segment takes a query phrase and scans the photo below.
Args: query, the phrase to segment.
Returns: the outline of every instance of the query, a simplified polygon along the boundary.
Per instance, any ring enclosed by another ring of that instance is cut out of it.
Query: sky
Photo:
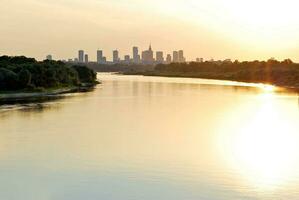
[[[290,58],[295,61],[299,61],[299,11],[298,13],[299,2],[295,0],[187,0],[56,0],[1,0],[0,15],[0,55],[24,55],[42,60],[49,54],[53,55],[54,59],[66,59],[76,57],[80,48],[89,54],[91,60],[95,60],[97,48],[104,50],[104,54],[110,60],[112,56],[112,50],[118,49],[122,58],[125,54],[132,54],[132,47],[137,46],[142,50],[146,50],[151,42],[154,51],[161,50],[167,53],[177,50],[183,49],[187,60],[195,60],[198,56],[207,59],[212,59],[265,60],[273,57],[279,60],[286,58]]]

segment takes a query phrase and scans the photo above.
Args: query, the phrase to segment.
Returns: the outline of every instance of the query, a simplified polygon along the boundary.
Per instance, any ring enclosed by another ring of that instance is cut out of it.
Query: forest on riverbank
[[[239,62],[237,61],[233,62],[229,61],[215,62],[206,61],[206,62],[175,63],[167,64],[161,64],[156,66],[154,70],[140,73],[138,71],[136,74],[140,74],[154,76],[182,77],[201,78],[227,80],[238,81],[243,82],[262,83],[288,87],[294,87],[299,88],[299,64],[293,62],[289,59],[282,61],[278,61],[274,59],[271,59],[267,61],[250,61]],[[135,73],[126,73],[129,74],[133,74]]]
[[[33,58],[29,58],[22,56],[13,57],[7,56],[0,56],[0,91],[42,91],[49,88],[56,88],[71,87],[85,85],[96,85],[96,74],[93,70],[88,68],[85,66],[75,65],[71,66],[64,63],[60,61],[53,61],[47,60],[40,62],[37,61]]]

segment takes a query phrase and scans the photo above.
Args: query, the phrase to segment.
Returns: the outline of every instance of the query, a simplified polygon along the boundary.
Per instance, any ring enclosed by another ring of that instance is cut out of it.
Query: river
[[[0,199],[7,200],[190,200],[230,200],[234,199],[251,200],[279,200],[283,199],[297,200],[299,195],[299,119],[298,96],[295,92],[279,91],[274,87],[261,85],[202,79],[129,76],[107,74],[98,74],[103,83],[92,92],[64,95],[58,99],[46,102],[18,105],[0,105]]]

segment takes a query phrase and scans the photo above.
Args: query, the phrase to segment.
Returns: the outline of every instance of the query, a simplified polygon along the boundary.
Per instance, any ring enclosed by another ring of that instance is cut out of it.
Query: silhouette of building
[[[161,51],[157,51],[156,54],[156,62],[160,64],[164,62],[163,52]]]
[[[118,50],[114,50],[113,53],[113,63],[118,63],[120,59],[119,58],[119,54]]]
[[[167,54],[166,60],[166,64],[167,62],[168,64],[172,62],[172,58],[170,54]]]
[[[178,53],[178,62],[180,62],[181,63],[186,61],[186,59],[185,59],[183,50],[179,50]]]
[[[124,62],[128,64],[130,63],[130,56],[129,55],[125,55],[124,58]]]
[[[78,55],[79,62],[82,63],[84,62],[84,51],[83,50],[79,50]]]
[[[178,51],[173,51],[173,61],[174,63],[178,63],[179,61],[179,56]]]
[[[52,58],[53,60],[52,55],[47,55],[46,58],[46,60],[52,60]]]
[[[141,63],[141,56],[139,55],[137,56],[137,60],[138,62],[136,63]]]
[[[155,60],[154,60],[153,56],[153,52],[151,46],[152,45],[150,45],[148,50],[142,52],[142,60],[143,64],[153,64]]]
[[[140,61],[140,55],[138,53],[138,47],[133,47],[133,62],[135,63],[139,63]]]
[[[103,51],[101,50],[97,50],[97,63],[102,63],[103,61]]]
[[[78,58],[74,58],[74,62],[78,63],[79,62]]]
[[[89,61],[89,59],[88,54],[85,54],[85,63],[88,63]]]

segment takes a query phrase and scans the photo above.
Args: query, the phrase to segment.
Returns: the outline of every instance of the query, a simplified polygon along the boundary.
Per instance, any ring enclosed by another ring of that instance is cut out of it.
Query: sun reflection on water
[[[245,180],[249,181],[252,186],[264,190],[271,190],[287,183],[288,179],[290,179],[297,170],[298,166],[299,148],[299,139],[297,131],[298,127],[294,125],[296,123],[283,115],[285,112],[272,92],[275,87],[263,87],[265,92],[258,97],[257,106],[252,108],[249,115],[244,115],[247,117],[239,121],[241,123],[232,125],[226,127],[224,132],[229,132],[224,139],[225,152],[224,156],[229,157],[229,161],[234,169],[243,176]],[[242,108],[240,114],[242,117]]]
[[[268,85],[262,84],[261,87],[265,92],[274,92],[276,88],[274,88],[276,87],[272,85]]]

